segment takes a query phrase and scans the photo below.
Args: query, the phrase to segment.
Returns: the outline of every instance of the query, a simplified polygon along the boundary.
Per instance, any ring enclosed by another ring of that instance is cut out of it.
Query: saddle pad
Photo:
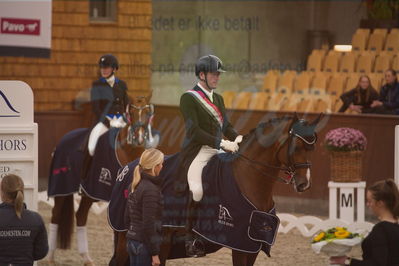
[[[81,148],[86,137],[89,132],[89,128],[81,128],[72,131],[63,136],[56,148],[54,152],[50,168],[48,186],[48,190],[47,192],[49,197],[64,196],[76,193],[79,189],[81,178],[81,173],[82,163],[84,155]]]
[[[118,170],[121,166],[116,155],[115,145],[119,129],[112,128],[99,138],[87,177],[83,181],[82,179],[81,187],[89,197],[97,200],[108,201],[110,200],[112,189],[114,185]]]
[[[273,208],[269,213],[259,211],[243,196],[235,180],[233,170],[232,161],[235,157],[229,154],[225,153],[213,157],[204,169],[202,174],[203,182],[204,196],[200,203],[199,217],[196,222],[194,231],[206,239],[210,241],[232,249],[251,253],[255,253],[262,249],[270,257],[270,247],[274,242],[275,235],[277,231],[279,223]]]

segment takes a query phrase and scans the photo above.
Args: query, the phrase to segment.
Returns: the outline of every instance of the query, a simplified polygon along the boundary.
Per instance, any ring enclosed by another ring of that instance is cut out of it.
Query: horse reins
[[[284,139],[279,146],[275,155],[276,159],[278,163],[284,166],[271,165],[261,162],[252,159],[240,153],[238,155],[250,164],[253,164],[268,168],[276,169],[280,171],[284,171],[288,176],[287,180],[281,177],[268,174],[260,169],[254,167],[254,169],[266,176],[271,177],[286,184],[292,183],[294,177],[297,169],[306,168],[310,168],[312,164],[310,162],[300,163],[295,163],[293,159],[293,152],[291,153],[291,149],[294,138],[297,137],[307,145],[313,147],[317,140],[317,135],[318,134],[314,133],[314,137],[312,141],[309,141],[297,134],[293,133],[292,127],[287,135]],[[288,160],[288,166],[284,163],[281,162],[278,155],[283,147],[287,142],[288,140],[287,156]]]

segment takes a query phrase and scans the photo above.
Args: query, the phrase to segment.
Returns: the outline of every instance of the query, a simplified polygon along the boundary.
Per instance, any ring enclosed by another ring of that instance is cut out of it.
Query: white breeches
[[[188,170],[188,183],[190,191],[193,193],[193,200],[197,202],[201,200],[203,195],[202,178],[202,173],[203,169],[211,158],[213,156],[218,153],[222,153],[225,151],[214,149],[206,145],[203,145],[199,152],[192,162]]]
[[[89,137],[88,146],[88,150],[90,155],[93,156],[95,151],[96,146],[99,138],[105,133],[109,130],[108,129],[102,122],[100,122],[96,124],[90,133]]]

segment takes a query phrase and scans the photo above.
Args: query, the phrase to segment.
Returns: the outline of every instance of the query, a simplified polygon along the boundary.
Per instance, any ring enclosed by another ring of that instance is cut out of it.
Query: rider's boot
[[[196,217],[198,206],[199,203],[193,200],[192,192],[190,191],[186,214],[186,221],[187,239],[185,243],[186,255],[190,257],[202,257],[206,255],[205,250],[205,245],[203,241],[197,237],[195,235],[193,231],[192,232],[193,224],[194,222]]]

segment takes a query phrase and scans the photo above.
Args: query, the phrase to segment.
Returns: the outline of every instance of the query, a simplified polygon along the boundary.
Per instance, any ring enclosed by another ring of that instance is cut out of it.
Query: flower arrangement
[[[367,139],[361,131],[351,128],[347,128],[343,127],[342,128],[338,128],[331,130],[326,134],[325,141],[325,145],[328,150],[335,151],[347,152],[352,151],[365,151],[367,144]]]
[[[363,237],[357,233],[353,233],[349,231],[344,227],[335,227],[329,229],[325,231],[322,231],[312,238],[312,249],[318,254],[322,252],[330,256],[342,256],[350,252],[353,247],[360,244]]]
[[[329,229],[325,231],[322,231],[313,238],[312,243],[316,243],[322,241],[327,241],[337,239],[351,239],[355,237],[359,237],[359,234],[350,232],[344,227],[335,227]]]

